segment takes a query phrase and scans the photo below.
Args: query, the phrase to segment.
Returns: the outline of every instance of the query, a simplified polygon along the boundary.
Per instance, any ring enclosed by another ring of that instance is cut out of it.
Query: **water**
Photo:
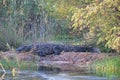
[[[97,74],[93,74],[92,72],[79,73],[73,72],[61,72],[47,71],[21,71],[17,72],[16,76],[13,77],[11,71],[5,71],[7,72],[4,77],[4,80],[120,80],[120,78],[118,78],[114,76],[110,78],[105,77],[96,75]],[[1,77],[3,73],[1,70]],[[2,80],[1,78],[0,80]]]

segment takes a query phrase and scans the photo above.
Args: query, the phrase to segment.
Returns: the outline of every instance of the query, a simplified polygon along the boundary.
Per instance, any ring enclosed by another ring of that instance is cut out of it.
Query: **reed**
[[[37,70],[38,68],[38,67],[34,60],[28,61],[21,60],[17,59],[16,54],[16,52],[13,57],[12,58],[12,59],[8,57],[3,57],[5,58],[0,59],[0,62],[3,66],[5,70],[13,70],[11,69],[16,68],[20,70]]]
[[[120,56],[114,56],[116,57],[112,57],[104,59],[100,61],[95,62],[94,65],[95,69],[94,67],[96,74],[104,76],[112,77],[113,76],[119,76],[120,78]]]

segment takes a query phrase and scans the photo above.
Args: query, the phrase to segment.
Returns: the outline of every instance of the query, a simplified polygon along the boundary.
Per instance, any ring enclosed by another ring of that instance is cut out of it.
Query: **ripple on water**
[[[5,76],[5,80],[108,80],[108,78],[104,77],[100,77],[92,74],[86,74],[88,75],[82,74],[76,74],[78,73],[74,74],[73,72],[74,75],[71,74],[73,73],[69,73],[63,72],[57,73],[47,72],[49,73],[45,72],[31,71],[22,71],[18,72],[16,76],[14,77],[12,77],[11,71],[7,71],[7,74]],[[109,79],[110,80],[120,80],[116,78],[112,78],[114,79]]]

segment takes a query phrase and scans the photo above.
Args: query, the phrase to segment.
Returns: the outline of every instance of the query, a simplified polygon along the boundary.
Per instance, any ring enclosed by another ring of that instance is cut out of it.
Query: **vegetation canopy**
[[[107,52],[117,51],[119,54],[120,50],[120,1],[118,0],[69,0],[0,0],[0,50],[8,50],[8,48],[6,48],[7,43],[8,44],[13,47],[16,47],[22,44],[37,42],[56,42],[68,44],[75,44],[91,46],[95,46],[99,47],[102,51]]]
[[[106,47],[108,47],[114,49],[119,52],[120,52],[120,1],[118,0],[92,0],[92,2],[91,3],[80,8],[77,8],[76,11],[72,17],[72,19],[71,19],[73,22],[73,27],[76,32],[77,29],[80,34],[86,33],[84,34],[88,34],[91,36],[89,37],[95,38],[97,37],[98,38],[97,41],[98,44],[104,43]]]

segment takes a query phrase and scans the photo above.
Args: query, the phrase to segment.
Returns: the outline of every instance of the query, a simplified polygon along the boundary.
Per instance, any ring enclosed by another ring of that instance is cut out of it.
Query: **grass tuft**
[[[120,78],[120,56],[114,56],[116,57],[112,57],[104,59],[100,61],[95,62],[94,66],[95,68],[96,73],[99,75],[111,77],[112,76],[119,76]]]

